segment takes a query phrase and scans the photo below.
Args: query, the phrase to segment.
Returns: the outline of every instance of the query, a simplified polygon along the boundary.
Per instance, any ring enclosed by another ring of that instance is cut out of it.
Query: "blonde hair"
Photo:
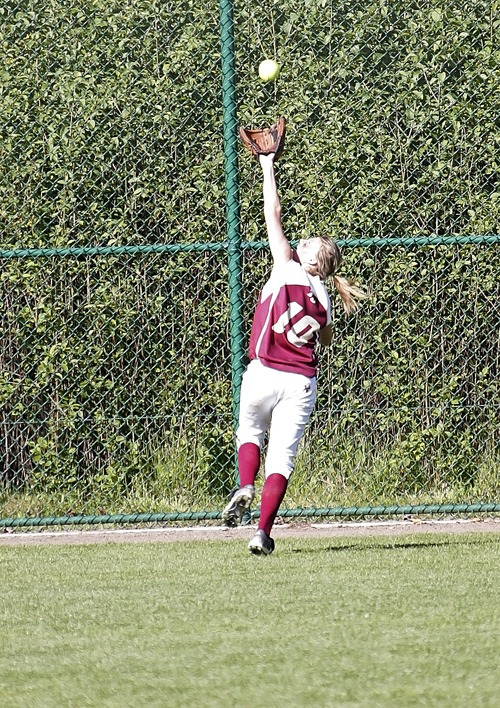
[[[325,236],[320,236],[321,245],[317,257],[317,262],[314,268],[314,274],[319,276],[321,280],[325,280],[329,275],[333,275],[333,281],[336,289],[341,298],[345,312],[349,314],[356,310],[358,306],[357,300],[366,299],[369,295],[364,289],[356,285],[355,282],[346,278],[336,274],[342,262],[342,256],[339,248],[332,238]]]

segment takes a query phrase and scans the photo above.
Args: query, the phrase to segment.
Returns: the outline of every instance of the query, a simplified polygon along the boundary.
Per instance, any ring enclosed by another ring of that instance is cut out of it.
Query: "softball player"
[[[275,545],[270,533],[287,488],[298,446],[314,406],[316,395],[317,345],[328,346],[332,339],[330,299],[324,283],[327,276],[336,272],[341,262],[340,250],[332,239],[323,236],[301,241],[294,252],[284,234],[281,219],[281,207],[274,174],[274,154],[259,157],[263,175],[264,213],[273,265],[271,274],[261,293],[255,310],[250,339],[249,352],[250,363],[242,378],[239,421],[237,432],[238,463],[240,486],[222,513],[223,522],[229,526],[237,526],[255,496],[255,481],[260,465],[260,455],[265,435],[269,433],[258,530],[247,547],[252,553],[268,555],[273,552]],[[363,291],[341,276],[334,276],[335,286],[341,297],[346,311],[351,313],[356,307],[355,298],[367,297]]]

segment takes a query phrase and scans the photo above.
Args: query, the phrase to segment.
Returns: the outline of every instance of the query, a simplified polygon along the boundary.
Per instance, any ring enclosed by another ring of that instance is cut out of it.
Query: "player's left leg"
[[[239,525],[246,511],[250,506],[255,494],[254,482],[260,467],[260,453],[264,438],[271,420],[272,411],[278,395],[273,385],[272,371],[257,361],[252,361],[243,375],[241,389],[239,423],[237,432],[238,454],[238,469],[240,481],[240,487],[232,491],[231,498],[222,513],[222,519],[225,525],[232,527]]]

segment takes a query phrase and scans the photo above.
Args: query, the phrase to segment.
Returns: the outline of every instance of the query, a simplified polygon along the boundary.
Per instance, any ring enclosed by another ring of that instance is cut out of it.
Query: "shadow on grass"
[[[457,546],[466,544],[473,545],[500,544],[500,535],[492,535],[486,534],[478,538],[464,540],[463,538],[444,539],[439,541],[432,540],[432,541],[421,540],[385,542],[381,543],[367,543],[360,542],[334,546],[329,546],[322,548],[293,548],[289,552],[298,554],[303,553],[336,552],[351,552],[371,550],[379,550],[384,551],[389,550],[424,549]]]

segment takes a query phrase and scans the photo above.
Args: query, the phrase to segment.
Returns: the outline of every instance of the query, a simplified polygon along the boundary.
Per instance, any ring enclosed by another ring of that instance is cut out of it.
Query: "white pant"
[[[288,479],[293,471],[293,463],[298,445],[315,404],[316,394],[316,378],[310,378],[301,374],[284,372],[264,366],[257,360],[252,360],[242,378],[239,420],[237,435],[237,447],[245,443],[253,443],[262,448],[265,435],[269,429],[268,447],[265,464],[265,476],[275,473],[281,474]]]

